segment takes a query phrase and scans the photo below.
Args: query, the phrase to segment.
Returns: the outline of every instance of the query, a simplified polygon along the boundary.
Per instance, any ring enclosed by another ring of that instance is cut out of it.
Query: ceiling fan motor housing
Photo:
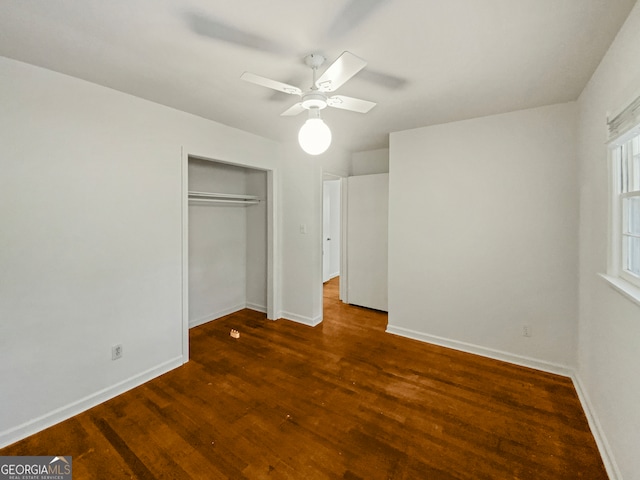
[[[312,91],[303,95],[301,103],[302,107],[308,110],[315,107],[316,108],[322,109],[326,108],[327,104],[327,97],[323,94],[316,91]]]

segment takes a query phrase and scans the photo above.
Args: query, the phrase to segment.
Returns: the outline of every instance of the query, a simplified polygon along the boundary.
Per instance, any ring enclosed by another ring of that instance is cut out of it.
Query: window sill
[[[638,305],[640,305],[640,288],[635,286],[623,279],[616,277],[604,274],[599,274],[599,276],[605,280],[611,287]]]

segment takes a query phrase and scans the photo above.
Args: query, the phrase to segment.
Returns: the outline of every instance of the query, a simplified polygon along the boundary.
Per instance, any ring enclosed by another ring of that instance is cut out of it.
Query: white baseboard
[[[228,308],[216,311],[211,313],[189,321],[189,329],[209,322],[230,314],[234,313],[248,307],[243,303]]]
[[[591,402],[586,389],[585,389],[580,377],[577,372],[573,372],[571,377],[589,424],[590,429],[596,442],[608,475],[611,480],[622,480],[622,475],[615,461],[612,450]]]
[[[262,305],[252,303],[248,302],[247,304],[246,302],[245,308],[262,313],[267,313],[267,307]]]
[[[244,304],[239,304],[232,307],[215,312],[189,321],[189,328],[191,328],[213,321],[230,314],[237,312],[246,308],[252,310],[262,313],[267,313],[267,307],[262,305],[251,303],[246,303]]]
[[[391,325],[388,325],[386,331],[393,334],[461,351],[495,359],[518,365],[572,378],[573,370],[571,367],[511,353],[493,349],[473,344],[445,338]]]
[[[180,356],[169,360],[125,380],[48,413],[10,429],[0,432],[0,449],[70,418],[151,380],[180,366],[184,363],[182,354]]]
[[[567,366],[544,361],[467,343],[427,334],[396,326],[388,325],[387,332],[408,338],[490,358],[571,378],[573,383],[596,443],[610,480],[622,480],[622,476],[614,458],[612,451],[587,393],[579,376],[573,368]]]
[[[291,312],[281,311],[279,317],[281,318],[303,324],[309,326],[314,327],[322,322],[322,318],[320,315],[314,318],[303,316]]]
[[[253,303],[247,303],[216,312],[190,321],[189,322],[189,329],[203,324],[231,314],[247,308],[256,312],[267,313],[267,307]],[[277,318],[281,318],[313,327],[322,322],[322,316],[320,315],[314,318],[308,317],[295,313],[280,311],[276,317]]]

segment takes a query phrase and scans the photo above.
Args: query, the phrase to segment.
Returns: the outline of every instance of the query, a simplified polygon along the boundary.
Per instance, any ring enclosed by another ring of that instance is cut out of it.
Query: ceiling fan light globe
[[[329,127],[325,124],[321,118],[308,118],[300,129],[298,136],[299,143],[302,149],[307,153],[311,155],[318,155],[324,153],[330,146],[332,139],[332,135]]]

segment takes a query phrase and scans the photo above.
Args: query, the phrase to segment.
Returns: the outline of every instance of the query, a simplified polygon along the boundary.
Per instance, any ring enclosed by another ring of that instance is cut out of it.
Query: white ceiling
[[[305,116],[283,117],[279,114],[299,99],[239,80],[244,70],[302,87],[309,88],[312,76],[302,57],[318,51],[331,61],[347,50],[369,61],[367,67],[336,92],[379,103],[367,115],[334,109],[323,110],[323,118],[333,131],[334,141],[352,152],[387,146],[389,132],[573,100],[578,97],[633,6],[634,0],[316,0],[48,0],[0,0],[0,54],[87,80],[280,141],[294,140]]]

